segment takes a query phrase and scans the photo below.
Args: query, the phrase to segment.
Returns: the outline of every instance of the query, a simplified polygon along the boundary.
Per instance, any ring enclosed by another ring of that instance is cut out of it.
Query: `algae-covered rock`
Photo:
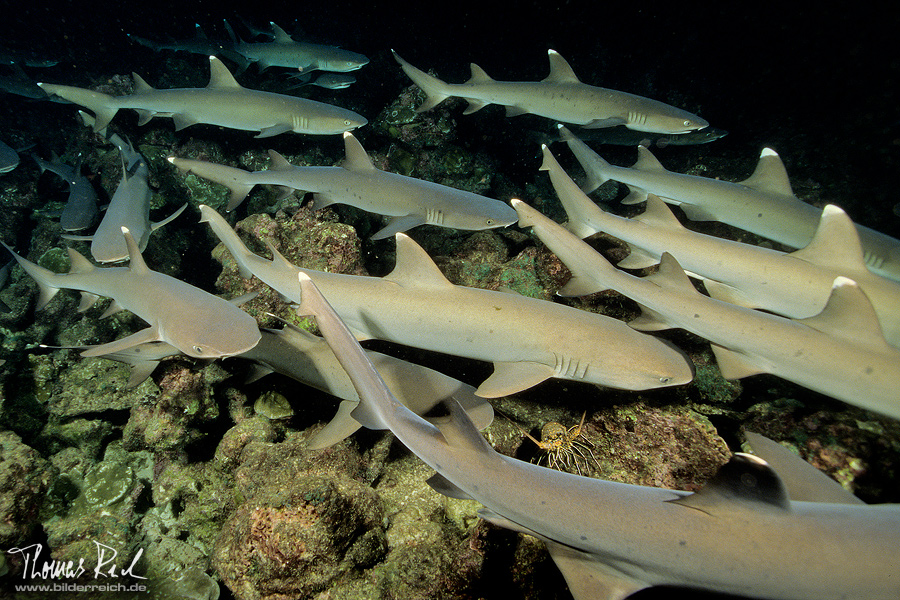
[[[271,420],[278,420],[287,419],[293,416],[294,412],[287,398],[277,392],[271,390],[261,394],[254,403],[254,411],[259,414]]]
[[[19,437],[12,432],[0,431],[0,548],[7,549],[24,541],[31,534],[38,522],[37,518],[43,497],[50,485],[55,469],[33,449],[23,443]]]

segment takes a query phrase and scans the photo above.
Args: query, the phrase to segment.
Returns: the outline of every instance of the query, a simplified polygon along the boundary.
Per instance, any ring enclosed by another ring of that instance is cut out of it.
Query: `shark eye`
[[[683,124],[685,127],[689,127],[691,124],[691,122],[689,120],[685,120],[683,123]]]
[[[496,220],[488,218],[487,220],[486,218],[485,224],[489,226],[494,224]]]
[[[203,347],[194,345],[196,346],[193,346],[193,350],[198,354],[203,354],[205,353],[205,349]]]
[[[667,384],[671,382],[673,378],[669,377],[661,377],[660,376],[659,381],[661,384]]]

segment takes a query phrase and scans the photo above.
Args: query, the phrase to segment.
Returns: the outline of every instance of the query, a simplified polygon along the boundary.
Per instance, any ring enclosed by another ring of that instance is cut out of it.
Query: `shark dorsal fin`
[[[133,93],[137,94],[150,92],[154,91],[154,88],[148,84],[146,82],[141,76],[136,73],[132,73],[134,84],[134,91]]]
[[[737,452],[700,491],[671,502],[705,512],[713,516],[742,505],[760,509],[790,511],[790,502],[785,485],[776,472],[762,459],[752,455]]]
[[[273,22],[271,20],[269,24],[272,30],[274,37],[274,42],[279,43],[291,43],[294,41],[288,33]]]
[[[557,52],[551,49],[547,51],[550,65],[550,74],[542,81],[550,83],[581,83],[566,60]]]
[[[479,84],[492,83],[494,80],[480,67],[474,63],[470,63],[471,77],[465,84]]]
[[[852,343],[880,350],[888,350],[892,348],[886,341],[876,313],[869,299],[854,280],[844,277],[837,277],[834,281],[830,297],[822,311],[817,315],[803,319],[797,319],[798,322],[829,335]]]
[[[750,177],[738,183],[756,190],[786,196],[794,196],[786,170],[780,157],[773,149],[767,147],[762,150],[756,169]]]
[[[121,230],[125,240],[129,255],[129,267],[132,272],[136,274],[145,274],[151,271],[144,261],[137,243],[128,228],[123,226]]]
[[[296,267],[278,251],[276,247],[269,241],[265,240],[266,245],[272,254],[273,258],[272,259],[273,264],[276,264],[278,268],[296,269]]]
[[[414,241],[409,236],[398,232],[395,236],[396,242],[396,266],[384,279],[394,282],[405,287],[431,287],[438,288],[452,286],[437,266],[425,251]]]
[[[67,250],[70,261],[70,267],[69,274],[78,274],[87,273],[95,270],[96,268],[92,263],[81,254],[72,248],[67,246]]]
[[[207,88],[224,89],[242,89],[231,73],[221,60],[213,56],[209,56],[210,68],[210,80]]]
[[[345,145],[345,159],[341,166],[345,169],[353,171],[373,171],[377,170],[373,164],[362,146],[356,138],[349,132],[343,133]]]
[[[638,145],[638,159],[631,168],[647,171],[655,171],[664,172],[667,170],[659,161],[649,150],[645,145]]]
[[[693,293],[699,293],[694,287],[689,278],[675,258],[667,252],[664,252],[661,257],[658,271],[644,279],[654,283],[662,288],[689,291]]]
[[[648,194],[644,213],[637,216],[634,220],[650,225],[672,229],[683,229],[683,226],[668,207],[664,201],[654,194]]]
[[[810,263],[825,266],[847,274],[866,271],[862,247],[856,227],[847,214],[839,207],[829,204],[823,210],[815,233],[809,244],[805,247],[792,253],[791,256],[804,260]]]
[[[276,171],[286,171],[294,169],[294,165],[293,165],[279,153],[276,151],[271,149],[267,151],[271,161],[269,170]]]

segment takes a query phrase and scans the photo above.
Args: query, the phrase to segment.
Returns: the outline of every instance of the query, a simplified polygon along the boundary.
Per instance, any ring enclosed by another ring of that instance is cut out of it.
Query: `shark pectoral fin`
[[[194,116],[186,113],[176,113],[172,115],[176,132],[188,127],[202,122]]]
[[[425,481],[433,490],[445,496],[463,500],[472,500],[471,496],[440,474],[436,473]]]
[[[86,350],[81,353],[81,357],[95,357],[122,351],[132,348],[143,343],[159,341],[159,333],[155,327],[149,327],[125,337],[108,343],[96,346]]]
[[[583,128],[587,129],[604,128],[613,127],[626,124],[626,119],[619,117],[611,117],[613,118],[601,119],[596,119],[589,122],[584,125]]]
[[[426,223],[424,215],[414,214],[409,215],[401,216],[391,218],[386,226],[372,236],[371,240],[380,240],[394,235],[398,233],[402,233],[410,229]]]
[[[704,279],[704,285],[711,298],[747,308],[759,308],[759,303],[752,300],[741,290],[727,284],[708,279]]]
[[[187,207],[189,203],[185,203],[178,209],[172,214],[168,217],[156,223],[152,223],[150,227],[151,231],[155,231],[157,229],[166,225],[171,222],[181,214]]]
[[[619,268],[630,269],[643,269],[655,265],[659,263],[659,257],[633,245],[629,243],[630,254],[616,264]]]
[[[362,426],[351,415],[352,411],[359,405],[358,401],[344,400],[340,402],[338,410],[334,418],[322,429],[310,438],[308,445],[309,449],[318,450],[326,448],[338,443],[356,432]]]
[[[480,385],[476,391],[476,395],[485,398],[495,398],[510,395],[530,388],[546,380],[555,376],[556,372],[552,367],[541,363],[529,362],[494,362],[494,373]]]
[[[246,384],[252,383],[274,372],[273,369],[264,365],[255,363],[251,367],[250,372],[244,382]]]
[[[262,129],[259,134],[254,137],[258,139],[271,137],[282,134],[287,132],[292,131],[292,127],[288,124],[282,124],[278,124],[268,127]]]
[[[252,291],[237,297],[229,299],[228,302],[236,306],[240,306],[254,299],[259,295],[259,291]]]
[[[319,210],[333,204],[339,203],[339,201],[334,197],[324,193],[314,193],[312,200],[309,206],[312,210]]]
[[[643,589],[651,586],[647,583],[629,576],[601,562],[590,554],[550,540],[543,539],[554,562],[563,574],[570,592],[575,600],[622,600]]]
[[[733,380],[767,372],[765,369],[754,363],[746,356],[711,343],[711,347],[717,362],[720,371],[723,377],[728,380]]]

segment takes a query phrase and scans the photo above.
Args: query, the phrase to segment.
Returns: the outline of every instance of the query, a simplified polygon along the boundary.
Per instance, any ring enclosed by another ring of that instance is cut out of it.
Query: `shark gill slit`
[[[305,117],[294,115],[292,118],[292,128],[295,130],[304,129],[308,129],[309,125],[309,119]]]
[[[863,259],[865,265],[877,269],[881,267],[885,261],[885,257],[875,253],[871,250],[865,250]]]
[[[443,225],[444,220],[445,216],[442,210],[430,208],[426,209],[426,222],[430,224],[437,225]]]
[[[627,120],[629,124],[636,124],[641,125],[645,123],[647,119],[647,115],[633,111],[629,111],[627,116]]]
[[[578,359],[554,353],[555,364],[554,369],[557,375],[573,379],[584,379],[589,363],[581,364]]]

